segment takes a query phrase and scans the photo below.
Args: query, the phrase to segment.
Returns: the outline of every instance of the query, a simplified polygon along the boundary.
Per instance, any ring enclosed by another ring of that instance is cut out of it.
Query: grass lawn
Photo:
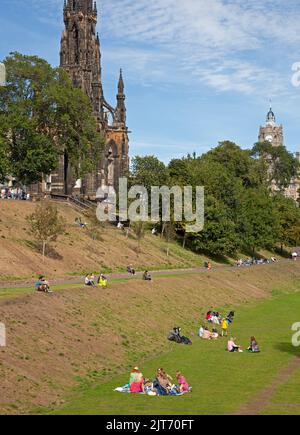
[[[147,414],[171,415],[206,414],[228,414],[236,412],[246,403],[251,402],[279,376],[281,371],[294,359],[300,356],[300,348],[293,348],[291,342],[292,334],[291,327],[293,323],[300,322],[300,292],[291,294],[274,294],[272,299],[254,304],[248,304],[237,309],[236,318],[233,324],[231,333],[244,348],[248,346],[250,336],[255,334],[263,352],[256,355],[247,353],[231,354],[225,352],[226,338],[213,342],[205,342],[195,337],[193,346],[172,345],[172,351],[164,356],[149,361],[141,367],[146,378],[153,378],[157,367],[163,367],[171,376],[175,376],[176,370],[181,370],[193,387],[193,393],[182,397],[157,397],[126,395],[114,392],[114,388],[124,385],[128,382],[129,372],[105,383],[92,385],[84,382],[71,394],[65,407],[58,410],[47,410],[48,413],[65,414],[105,414],[114,415],[131,414],[136,415]],[[293,371],[288,378],[277,386],[261,409],[256,409],[257,413],[300,413],[300,394],[299,390],[300,372],[300,359],[298,368]]]

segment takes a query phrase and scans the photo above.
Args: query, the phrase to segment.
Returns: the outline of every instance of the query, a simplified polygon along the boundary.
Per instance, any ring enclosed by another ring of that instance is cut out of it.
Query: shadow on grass
[[[51,259],[56,260],[62,260],[63,258],[51,245],[47,245],[46,247],[45,256]],[[40,243],[34,241],[26,240],[25,243],[25,245],[35,252],[39,254],[43,253],[42,252],[42,247]]]
[[[279,350],[280,352],[287,353],[289,354],[297,357],[300,358],[300,347],[296,347],[291,344],[293,343],[289,343],[285,342],[283,343],[279,343],[274,346],[276,350]]]
[[[253,251],[252,249],[247,248],[243,248],[241,253],[249,257],[250,258],[262,259],[266,259],[267,258],[256,251],[257,250]]]
[[[280,255],[282,257],[289,259],[291,258],[291,252],[286,250],[287,249],[282,249],[277,247],[275,248],[274,249],[275,254]]]

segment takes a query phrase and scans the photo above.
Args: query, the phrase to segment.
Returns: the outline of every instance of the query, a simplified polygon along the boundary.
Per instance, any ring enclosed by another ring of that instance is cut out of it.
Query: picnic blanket
[[[122,393],[131,394],[130,390],[130,386],[131,385],[127,384],[122,387],[119,387],[114,390],[116,392]],[[145,393],[142,392],[138,394],[153,396],[157,395],[156,394],[150,387],[145,387]],[[185,394],[186,393],[179,393],[176,388],[175,386],[171,389],[170,395],[175,396],[181,396]],[[190,392],[192,391],[192,387],[190,387]]]

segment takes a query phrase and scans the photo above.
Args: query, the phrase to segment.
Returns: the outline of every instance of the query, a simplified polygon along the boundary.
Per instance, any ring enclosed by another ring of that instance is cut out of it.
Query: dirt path
[[[283,368],[269,386],[260,393],[250,402],[244,405],[237,411],[232,415],[257,415],[265,408],[269,405],[271,399],[274,395],[279,387],[287,381],[293,375],[296,370],[300,368],[300,357],[293,357],[286,367]]]

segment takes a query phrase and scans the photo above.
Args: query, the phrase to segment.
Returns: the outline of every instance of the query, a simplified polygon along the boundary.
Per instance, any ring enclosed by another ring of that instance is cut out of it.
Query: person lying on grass
[[[228,352],[232,352],[230,353],[237,352],[243,352],[243,349],[242,351],[241,346],[237,345],[235,342],[236,339],[232,337],[231,337],[229,341],[228,340],[228,344],[227,346]]]
[[[211,340],[212,338],[212,331],[211,333],[207,327],[205,327],[204,330],[203,334],[202,339],[207,340]]]
[[[247,350],[248,351],[254,353],[259,353],[260,351],[260,349],[256,339],[253,335],[250,339],[250,345]]]

